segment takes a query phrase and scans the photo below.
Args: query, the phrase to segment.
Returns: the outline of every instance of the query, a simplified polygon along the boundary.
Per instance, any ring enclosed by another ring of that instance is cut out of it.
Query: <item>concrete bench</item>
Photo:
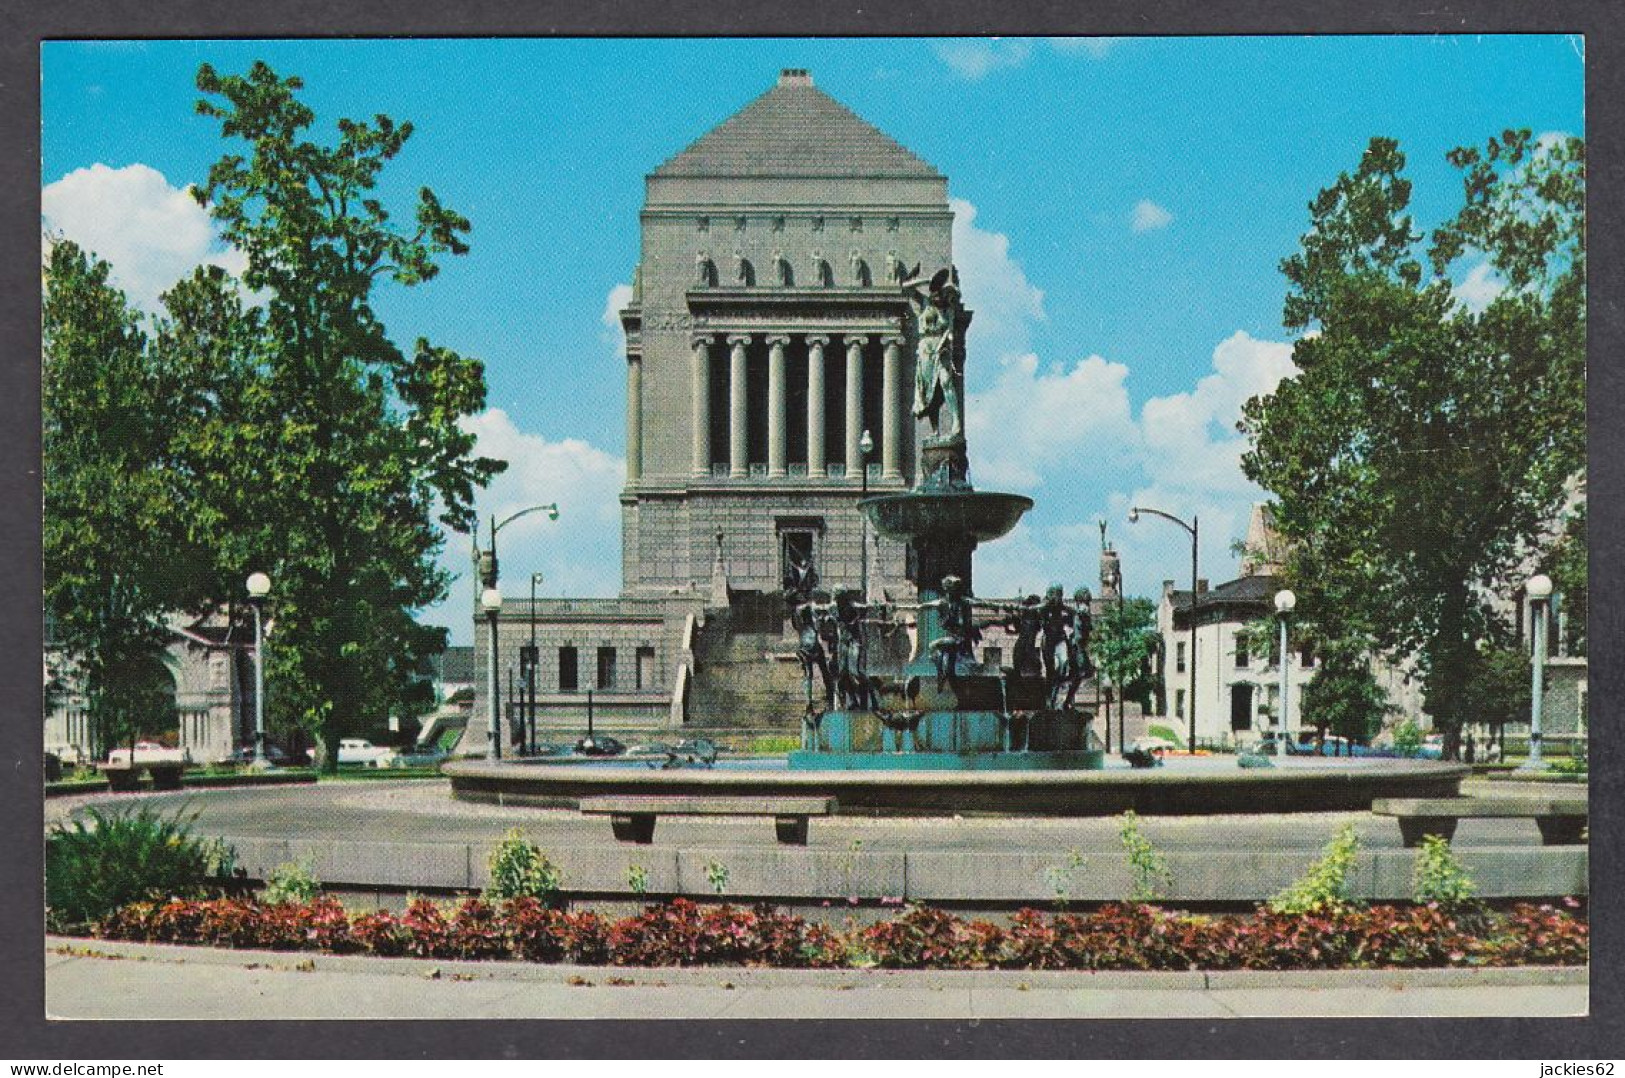
[[[1437,835],[1449,842],[1459,821],[1464,818],[1533,818],[1539,828],[1544,846],[1578,844],[1588,823],[1588,803],[1585,797],[1532,799],[1462,797],[1430,799],[1380,799],[1372,802],[1372,813],[1398,818],[1405,847],[1416,847],[1425,835]]]
[[[838,804],[832,797],[673,796],[596,796],[581,799],[579,806],[584,815],[610,815],[614,837],[619,841],[650,844],[658,816],[774,816],[777,840],[783,844],[807,845],[809,817],[831,815]]]
[[[109,781],[109,788],[115,792],[132,792],[138,789],[140,772],[147,772],[154,790],[182,790],[182,777],[186,764],[179,762],[161,761],[157,762],[138,762],[133,766],[126,764],[101,764],[101,772]]]

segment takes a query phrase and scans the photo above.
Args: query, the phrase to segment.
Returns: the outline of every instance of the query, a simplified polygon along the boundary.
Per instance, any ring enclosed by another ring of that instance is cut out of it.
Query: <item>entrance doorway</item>
[[[1254,686],[1247,684],[1236,684],[1231,687],[1231,732],[1245,731],[1252,729],[1252,707]]]

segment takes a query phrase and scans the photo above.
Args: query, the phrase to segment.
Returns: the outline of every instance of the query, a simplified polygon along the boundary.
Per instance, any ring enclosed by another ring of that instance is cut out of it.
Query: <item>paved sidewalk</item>
[[[309,955],[51,938],[45,944],[47,1016],[59,1019],[631,1018],[664,1019],[785,1018],[907,1018],[972,1019],[1028,1018],[1437,1017],[1451,1016],[1550,1017],[1585,1015],[1589,1006],[1586,969],[1352,971],[1344,973],[1115,973],[741,970],[737,969],[627,969]]]

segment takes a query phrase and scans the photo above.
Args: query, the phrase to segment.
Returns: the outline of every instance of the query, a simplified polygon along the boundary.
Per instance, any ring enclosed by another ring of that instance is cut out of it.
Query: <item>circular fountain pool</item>
[[[1133,769],[1114,761],[1102,770],[923,771],[899,769],[823,771],[786,769],[783,758],[726,759],[713,768],[658,769],[638,760],[463,760],[444,765],[455,798],[475,802],[573,808],[582,797],[611,794],[768,796],[815,795],[836,797],[842,814],[1008,814],[1046,816],[1101,816],[1131,810],[1148,815],[1243,814],[1366,810],[1374,798],[1457,796],[1468,766],[1427,761],[1387,759],[1286,759],[1269,768],[1242,769],[1234,756],[1170,757],[1161,768]]]

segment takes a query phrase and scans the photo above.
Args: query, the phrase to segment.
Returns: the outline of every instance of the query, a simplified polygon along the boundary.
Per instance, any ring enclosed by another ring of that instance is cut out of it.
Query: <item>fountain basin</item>
[[[870,754],[865,768],[850,770],[784,770],[781,761],[763,761],[763,769],[657,770],[604,763],[539,764],[523,761],[458,760],[443,766],[456,798],[470,802],[574,808],[582,797],[599,795],[834,796],[842,814],[1105,816],[1132,810],[1144,815],[1198,815],[1366,811],[1375,798],[1458,797],[1461,781],[1471,773],[1466,765],[1428,761],[1373,759],[1287,759],[1268,769],[1240,769],[1234,757],[1171,758],[1158,769],[1054,770],[915,770],[898,754]]]
[[[922,536],[949,536],[957,543],[969,539],[978,542],[994,540],[1007,534],[1034,504],[1031,498],[1014,494],[965,490],[935,492],[917,491],[871,497],[859,503],[881,536],[898,541],[910,541]]]

